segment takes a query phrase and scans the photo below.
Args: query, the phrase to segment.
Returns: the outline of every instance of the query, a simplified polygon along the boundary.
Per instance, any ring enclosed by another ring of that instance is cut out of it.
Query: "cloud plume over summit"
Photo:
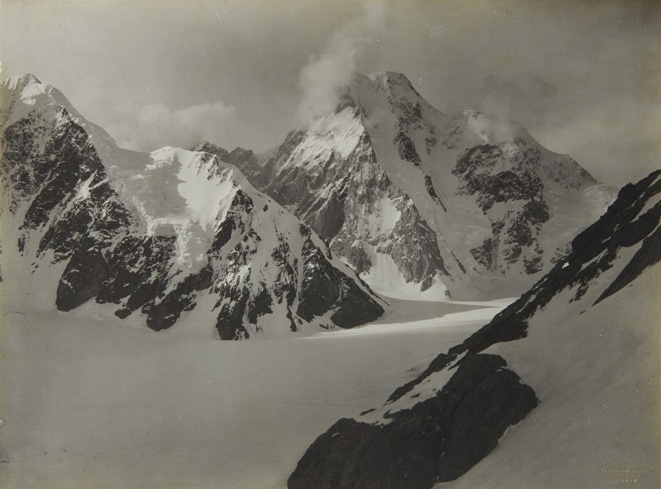
[[[297,108],[298,121],[305,124],[311,122],[316,118],[334,109],[337,105],[342,88],[348,85],[356,67],[356,57],[366,36],[376,36],[385,31],[385,20],[384,9],[381,2],[367,2],[364,7],[361,15],[349,22],[341,29],[332,35],[327,46],[319,56],[308,56],[308,62],[301,70],[299,76],[299,86],[302,92],[302,96]]]

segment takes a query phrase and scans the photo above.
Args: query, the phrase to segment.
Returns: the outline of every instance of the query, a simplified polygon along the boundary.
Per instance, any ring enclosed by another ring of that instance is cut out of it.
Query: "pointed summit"
[[[386,71],[371,74],[367,76],[358,73],[354,74],[351,84],[347,89],[348,94],[354,102],[355,106],[359,107],[368,114],[375,111],[380,113],[387,107],[394,109],[397,115],[413,116],[414,115],[421,116],[420,111],[428,112],[433,111],[437,116],[441,114],[430,105],[417,91],[411,82],[404,74]]]
[[[41,84],[41,81],[34,75],[30,73],[25,74],[9,78],[5,83],[11,91],[17,89],[21,90],[27,86],[34,84]]]
[[[605,202],[612,200],[612,192],[585,192],[597,182],[571,158],[550,152],[541,146],[523,127],[511,122],[492,119],[474,110],[450,117],[434,108],[417,92],[408,77],[396,72],[383,72],[370,75],[355,74],[335,110],[290,133],[283,144],[262,164],[244,168],[252,182],[307,223],[329,242],[334,253],[353,266],[371,286],[389,296],[441,298],[450,295],[455,298],[488,298],[518,295],[565,253],[569,239],[603,211]],[[578,203],[574,206],[561,205],[567,198]]]
[[[404,91],[408,91],[414,93],[418,98],[420,95],[414,87],[411,81],[404,74],[396,72],[385,71],[371,74],[367,76],[371,81],[380,87],[391,92]]]
[[[404,74],[390,71],[383,71],[366,75],[359,73],[355,73],[352,79],[352,86],[370,84],[371,88],[377,90],[390,91],[398,88],[413,91],[419,96],[412,83]]]

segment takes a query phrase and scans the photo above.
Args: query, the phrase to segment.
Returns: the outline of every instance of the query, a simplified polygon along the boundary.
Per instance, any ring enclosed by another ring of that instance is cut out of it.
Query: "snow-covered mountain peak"
[[[34,74],[25,74],[4,80],[0,87],[0,130],[20,120],[29,119],[32,124],[39,124],[38,119],[49,120],[55,118],[63,127],[71,120],[84,129],[93,142],[98,153],[106,160],[112,160],[112,154],[118,150],[115,140],[102,128],[83,117],[60,90],[47,83],[42,83]]]
[[[178,148],[166,147],[152,152],[146,160],[143,171],[121,174],[125,184],[124,196],[139,204],[143,217],[148,220],[157,219],[183,219],[187,222],[196,222],[211,233],[219,210],[219,202],[228,197],[231,189],[235,186],[231,178],[231,169],[212,176],[211,169],[214,163],[209,155],[185,150]]]
[[[121,198],[136,210],[146,236],[176,237],[178,263],[186,270],[197,270],[203,266],[216,233],[234,204],[238,193],[248,196],[257,209],[280,206],[256,190],[236,167],[207,152],[193,151],[172,147],[164,147],[143,156],[141,165],[136,162],[115,175],[114,183],[118,186]]]
[[[290,133],[279,148],[259,163],[252,158],[236,158],[235,162],[256,186],[293,212],[329,242],[334,252],[353,266],[371,284],[387,294],[400,295],[405,288],[416,295],[438,283],[442,292],[434,297],[444,298],[446,287],[454,297],[491,297],[496,294],[516,295],[532,283],[532,276],[552,267],[573,235],[602,212],[612,192],[582,192],[597,182],[571,158],[551,152],[539,144],[521,125],[473,110],[450,116],[435,109],[416,91],[410,80],[400,73],[384,72],[370,75],[355,74],[335,110]],[[392,289],[387,282],[399,284]]]
[[[85,120],[55,89],[28,77],[2,84],[0,135],[3,140],[0,168],[3,204],[1,269],[4,279],[28,288],[38,285],[60,311],[69,311],[92,299],[101,304],[114,304],[115,315],[122,319],[139,310],[152,330],[169,329],[183,313],[196,308],[201,322],[223,340],[289,333],[309,328],[352,327],[378,318],[386,306],[344,263],[332,256],[323,240],[273,200],[254,189],[238,169],[212,153],[167,147],[146,154],[120,149],[104,131]],[[251,151],[238,149],[222,156],[257,161]]]
[[[412,86],[410,80],[403,74],[398,72],[388,71],[383,71],[377,72],[367,75],[367,78],[380,84],[385,87],[385,86],[389,86],[394,83],[395,84],[400,84],[407,85],[410,87]]]
[[[30,72],[19,76],[12,77],[5,81],[5,84],[9,90],[15,91],[21,93],[21,96],[27,98],[32,94],[41,93],[45,93],[47,89],[52,89],[51,85],[42,84],[40,80]]]
[[[30,84],[41,84],[41,82],[34,74],[30,73],[24,73],[24,74],[11,77],[5,80],[3,84],[7,85],[12,91],[19,87],[24,87]]]
[[[36,76],[30,73],[13,77],[6,80],[2,83],[2,93],[3,105],[8,103],[13,105],[17,102],[29,106],[42,106],[40,110],[59,108],[63,108],[75,115],[80,116],[71,104],[62,93],[51,85],[46,83],[42,83]]]
[[[43,83],[33,73],[26,73],[24,74],[15,76],[4,80],[2,84],[9,90],[17,94],[26,100],[32,97],[38,96],[40,94],[45,94],[50,93],[55,90],[53,86],[49,84]]]
[[[366,116],[375,124],[374,118],[382,118],[384,110],[390,112],[397,118],[406,118],[415,120],[430,117],[439,118],[443,115],[435,109],[417,92],[408,78],[404,74],[393,72],[379,72],[367,76],[360,74],[355,74],[344,98],[349,97],[362,112]]]
[[[332,151],[345,158],[353,151],[366,131],[357,112],[354,108],[346,107],[338,113],[322,117],[316,120],[307,128],[308,142],[299,154],[292,155],[291,161],[295,160],[312,164],[320,159],[319,154],[328,156]]]
[[[367,75],[355,73],[350,84],[352,88],[360,87],[364,88],[368,88],[375,91],[384,91],[394,95],[403,95],[408,93],[411,96],[420,96],[413,86],[412,82],[402,73],[386,71],[377,72]]]
[[[404,74],[390,71],[383,71],[370,74],[365,77],[364,75],[358,75],[355,79],[359,83],[366,78],[370,80],[372,87],[376,87],[389,92],[394,95],[404,95],[406,94],[420,96],[409,79]]]

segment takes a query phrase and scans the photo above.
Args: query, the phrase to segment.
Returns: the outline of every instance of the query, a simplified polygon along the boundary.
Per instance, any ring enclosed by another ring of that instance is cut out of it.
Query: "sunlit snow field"
[[[113,316],[110,308],[94,313],[86,305],[71,313],[60,313],[6,293],[0,342],[2,421],[0,429],[0,485],[4,488],[94,488],[137,487],[278,489],[286,487],[286,479],[309,444],[341,416],[354,416],[383,402],[395,388],[415,376],[435,355],[453,346],[485,323],[509,302],[465,303],[391,300],[394,310],[389,317],[362,328],[281,339],[226,342],[201,337],[199,324],[178,324],[175,330],[157,334],[138,324],[137,317],[122,321]]]

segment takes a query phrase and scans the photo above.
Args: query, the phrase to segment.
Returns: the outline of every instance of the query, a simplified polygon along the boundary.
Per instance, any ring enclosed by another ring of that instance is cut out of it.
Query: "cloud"
[[[333,110],[337,104],[340,93],[343,87],[347,86],[355,69],[355,61],[356,49],[353,39],[340,33],[333,35],[330,43],[319,58],[310,58],[309,63],[300,71],[299,85],[302,90],[302,99],[298,107],[298,116],[302,123],[310,123],[316,118]]]
[[[367,2],[360,16],[349,22],[340,30],[332,35],[327,46],[319,56],[310,56],[307,63],[299,73],[299,86],[302,92],[302,96],[297,108],[297,115],[300,122],[306,124],[331,111],[337,106],[342,89],[349,84],[356,67],[356,56],[362,42],[368,38],[385,31],[385,6],[380,2]]]
[[[164,146],[172,146],[190,148],[202,140],[209,140],[216,141],[225,133],[232,132],[236,117],[236,108],[221,101],[216,101],[208,103],[193,105],[183,109],[174,110],[161,103],[156,103],[145,105],[136,110],[121,109],[120,122],[108,126],[108,131],[117,141],[120,146],[130,149],[145,151],[151,151]]]
[[[597,104],[570,118],[565,119],[563,124],[555,124],[544,129],[540,143],[552,150],[569,154],[590,171],[597,180],[607,183],[615,183],[622,184],[639,180],[657,168],[661,149],[658,136],[661,132],[661,118],[658,111],[659,99],[646,103],[622,99],[611,103]]]
[[[544,117],[552,104],[557,103],[555,96],[558,90],[556,86],[538,75],[527,74],[520,76],[517,80],[490,74],[485,77],[482,88],[483,98],[480,109],[491,115],[509,120],[513,118],[524,118],[518,122],[526,124],[537,122]]]

